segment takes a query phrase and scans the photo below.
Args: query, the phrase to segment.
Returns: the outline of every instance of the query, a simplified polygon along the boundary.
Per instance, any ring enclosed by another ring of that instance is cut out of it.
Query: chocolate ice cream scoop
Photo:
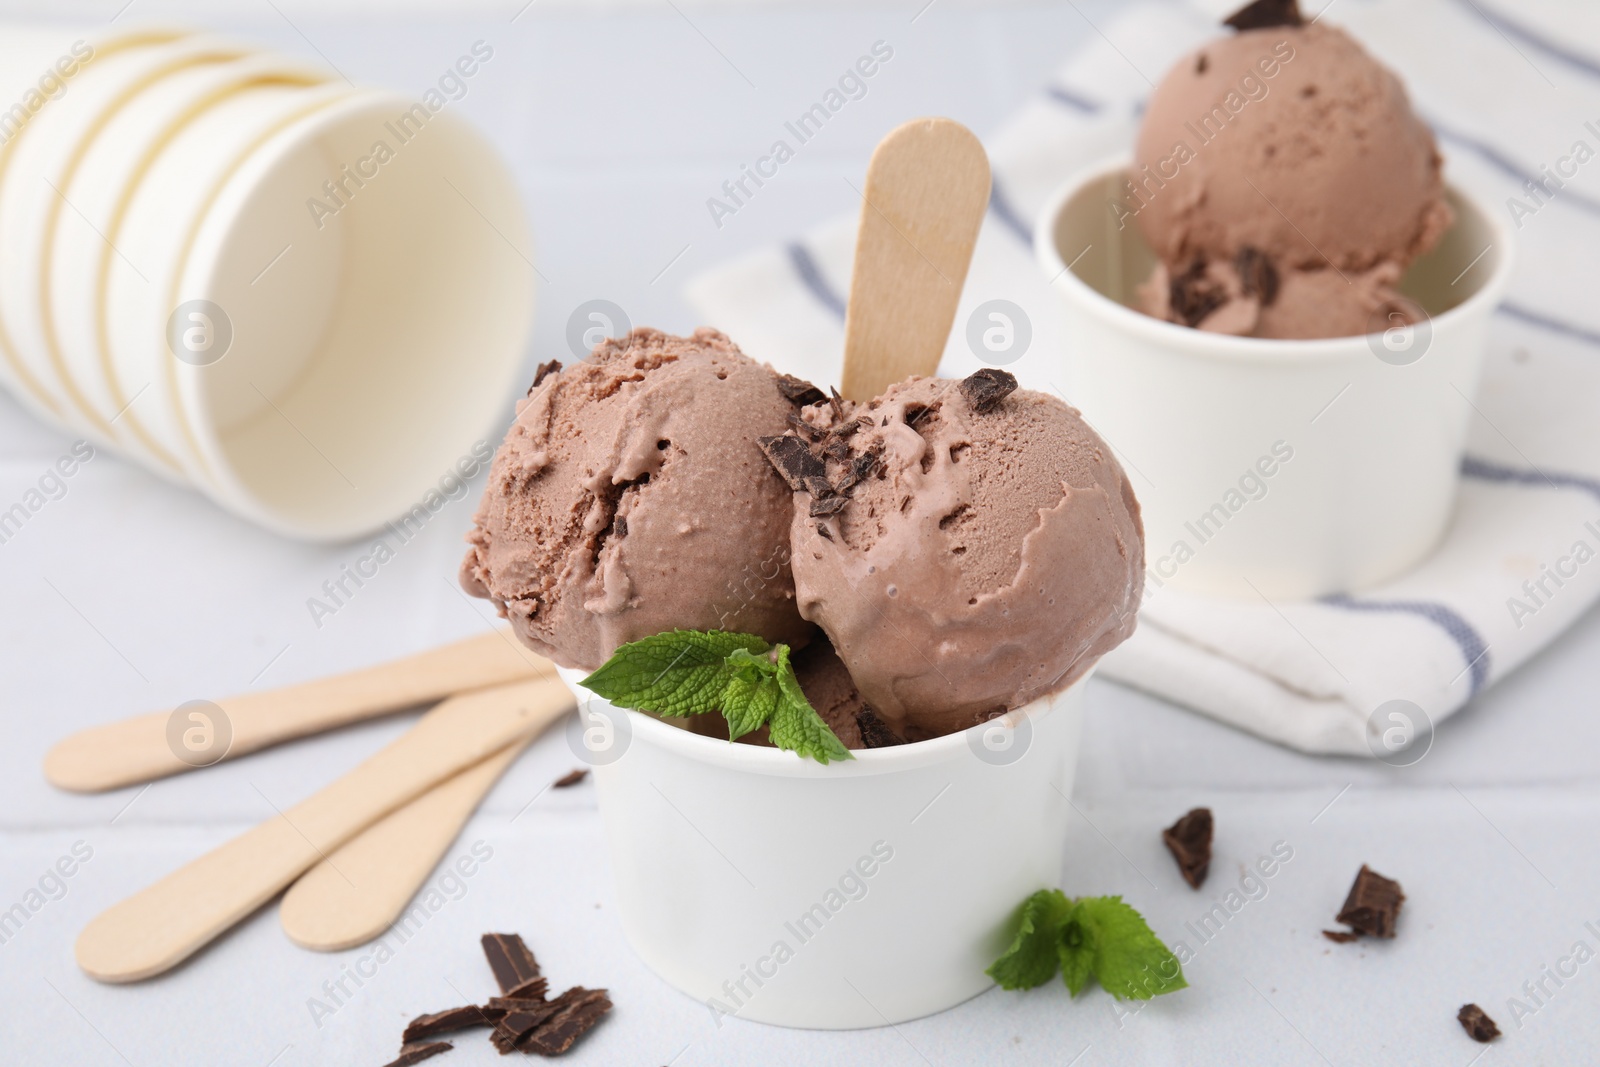
[[[563,369],[543,368],[495,457],[460,576],[467,592],[492,599],[525,644],[563,666],[591,670],[600,667],[619,645],[671,629],[734,630],[801,647],[814,631],[797,611],[789,565],[789,492],[755,444],[760,436],[781,433],[796,411],[773,371],[745,356],[722,334],[704,327],[685,339],[645,328],[599,344],[588,360]]]
[[[1415,314],[1394,290],[1403,269],[1436,244],[1453,219],[1442,193],[1441,159],[1432,133],[1414,112],[1400,80],[1343,31],[1326,23],[1302,24],[1292,3],[1273,5],[1281,18],[1241,20],[1246,29],[1208,43],[1180,59],[1152,94],[1139,133],[1124,203],[1163,265],[1141,292],[1141,305],[1149,314],[1212,331],[1271,337],[1306,338],[1366,334],[1376,319],[1409,321]]]
[[[803,429],[763,442],[768,455],[796,491],[792,531],[794,576],[801,613],[825,629],[864,700],[894,733],[912,742],[960,730],[1068,685],[1131,633],[1143,584],[1143,540],[1137,502],[1115,457],[1072,407],[1047,394],[1017,390],[1009,374],[990,370],[961,381],[911,377],[867,404],[836,400],[808,406]]]

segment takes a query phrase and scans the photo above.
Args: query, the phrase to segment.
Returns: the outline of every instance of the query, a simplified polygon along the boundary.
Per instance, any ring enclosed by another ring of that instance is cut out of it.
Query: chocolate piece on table
[[[1324,929],[1322,933],[1324,937],[1333,942],[1342,944],[1353,942],[1359,939],[1361,935],[1357,932],[1351,931],[1328,930]]]
[[[589,772],[587,768],[576,768],[552,783],[552,788],[562,789],[576,785],[585,779]]]
[[[547,978],[537,977],[519,984],[501,996],[491,997],[485,1006],[485,1010],[506,1012],[527,1008],[530,1004],[546,1000],[548,989]]]
[[[1297,0],[1254,0],[1225,19],[1223,23],[1238,31],[1283,26],[1293,27],[1302,25],[1304,20],[1299,10]]]
[[[449,1042],[432,1042],[428,1043],[408,1043],[402,1046],[399,1056],[384,1067],[408,1067],[450,1050],[454,1046]]]
[[[798,436],[787,434],[780,436],[758,438],[758,445],[769,461],[795,492],[807,489],[805,479],[809,477],[826,477],[825,465]]]
[[[1382,938],[1394,938],[1396,931],[1397,917],[1405,897],[1398,883],[1375,872],[1363,864],[1336,919],[1359,933]]]
[[[507,1013],[490,1035],[490,1040],[503,1055],[514,1051],[520,1042],[559,1012],[563,1005],[558,1001],[527,1001],[524,1006]]]
[[[777,377],[777,384],[780,392],[785,399],[799,407],[809,406],[827,399],[826,395],[817,387],[811,383],[793,375],[783,374]]]
[[[552,360],[538,365],[535,376],[528,390],[529,396],[550,373],[559,373],[562,369],[562,364],[558,361]]]
[[[475,1027],[495,1025],[499,1017],[475,1005],[470,1005],[418,1016],[409,1023],[402,1034],[402,1044],[410,1044],[437,1034]]]
[[[1457,1018],[1468,1035],[1474,1040],[1481,1043],[1487,1043],[1500,1036],[1500,1030],[1492,1019],[1476,1003],[1469,1003],[1460,1008]]]
[[[558,1011],[517,1043],[518,1050],[549,1056],[564,1054],[585,1033],[592,1028],[613,1006],[605,989],[591,990],[580,987],[572,987],[550,1004],[560,1006]]]
[[[482,935],[481,942],[483,950],[502,993],[506,993],[523,983],[540,975],[539,965],[519,934],[489,934]]]
[[[1211,857],[1214,822],[1209,808],[1194,808],[1161,833],[1163,840],[1176,861],[1183,879],[1193,888],[1199,889],[1207,877]]]
[[[1016,377],[1008,372],[992,368],[984,368],[961,380],[959,389],[976,413],[985,414],[993,410],[1003,399],[1018,388]]]

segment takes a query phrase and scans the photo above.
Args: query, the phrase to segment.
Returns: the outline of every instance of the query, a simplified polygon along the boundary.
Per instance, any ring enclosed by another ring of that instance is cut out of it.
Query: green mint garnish
[[[825,763],[854,758],[804,697],[789,660],[790,648],[783,644],[772,645],[758,636],[717,631],[674,630],[620,646],[604,665],[580,683],[620,707],[675,717],[720,712],[727,718],[731,740],[767,725],[773,745]]]
[[[1178,959],[1154,934],[1137,911],[1116,896],[1069,899],[1058,889],[1034,892],[1021,906],[1019,929],[1010,947],[986,972],[1007,990],[1034,988],[1047,982],[1059,968],[1072,996],[1077,996],[1093,977],[1118,999],[1144,1000],[1187,987]]]

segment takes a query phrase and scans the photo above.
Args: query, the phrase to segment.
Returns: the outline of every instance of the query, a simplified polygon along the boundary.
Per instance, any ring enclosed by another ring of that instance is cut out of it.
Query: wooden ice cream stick
[[[485,760],[460,772],[368,827],[300,877],[288,890],[278,908],[283,930],[300,946],[321,951],[335,951],[363,944],[381,935],[399,918],[484,797],[533,738],[528,734]]]
[[[866,401],[878,395],[889,385],[915,374],[935,373],[948,336],[990,194],[990,168],[982,145],[966,127],[946,118],[921,118],[904,124],[889,133],[875,148],[866,176],[847,313],[842,394],[848,399]]]
[[[171,711],[147,714],[82,731],[58,743],[45,757],[45,777],[57,787],[80,792],[96,792],[135,784],[211,764],[296,738],[442,699],[447,696],[531,678],[555,676],[552,664],[521,646],[510,632],[499,630],[379,665],[280,689],[239,695],[211,704],[200,702]]]
[[[89,976],[107,982],[133,982],[167,971],[265,903],[295,879],[371,824],[458,772],[549,726],[572,706],[572,696],[557,678],[543,678],[454,697],[441,703],[408,732],[330,786],[101,913],[81,933],[76,944],[76,961]]]

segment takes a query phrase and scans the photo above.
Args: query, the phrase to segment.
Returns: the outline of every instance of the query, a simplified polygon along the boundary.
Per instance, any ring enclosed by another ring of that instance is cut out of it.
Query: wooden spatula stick
[[[480,762],[520,738],[545,728],[573,706],[570,694],[558,679],[537,679],[448,699],[422,718],[417,726],[335,783],[98,915],[81,933],[76,944],[77,963],[90,976],[105,982],[135,982],[167,971],[265,903],[297,877],[368,826],[460,770]]]
[[[215,701],[226,721],[200,723],[214,732],[225,730],[232,738],[214,760],[202,753],[203,765],[180,757],[178,748],[185,731],[170,731],[171,711],[143,715],[78,732],[56,745],[45,757],[46,779],[60,788],[81,792],[95,792],[136,784],[252,752],[285,741],[441,699],[451,695],[536,677],[555,677],[551,663],[522,647],[509,632],[495,631],[376,666],[271,691],[244,694]],[[207,719],[216,717],[211,709],[196,712]]]
[[[961,124],[945,118],[924,118],[905,123],[886,136],[873,152],[864,187],[847,316],[842,393],[848,400],[870,400],[891,384],[914,374],[934,374],[947,340],[989,197],[991,177],[987,157],[976,137]]]

